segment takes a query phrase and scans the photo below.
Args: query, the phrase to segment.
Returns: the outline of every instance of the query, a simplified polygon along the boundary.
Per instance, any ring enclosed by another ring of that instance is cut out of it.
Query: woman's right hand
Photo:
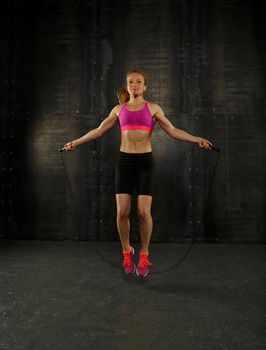
[[[73,141],[66,143],[64,146],[64,147],[66,151],[75,151],[76,147],[75,143],[73,142],[75,141]]]

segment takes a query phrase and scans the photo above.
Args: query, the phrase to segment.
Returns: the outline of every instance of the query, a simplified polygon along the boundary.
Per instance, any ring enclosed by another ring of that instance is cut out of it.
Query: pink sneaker
[[[148,259],[148,254],[146,253],[140,253],[140,256],[138,265],[136,270],[136,274],[140,277],[146,277],[149,272],[149,266],[152,266],[152,264]]]
[[[128,275],[131,275],[135,273],[136,267],[136,266],[133,259],[134,252],[134,248],[132,246],[131,249],[129,252],[123,252],[124,260],[122,265],[123,265],[125,273]]]

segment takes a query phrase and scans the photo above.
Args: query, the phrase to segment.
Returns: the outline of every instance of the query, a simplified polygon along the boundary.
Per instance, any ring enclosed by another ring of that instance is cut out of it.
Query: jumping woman
[[[114,107],[107,118],[103,120],[99,127],[92,130],[83,136],[64,145],[64,148],[68,151],[73,151],[80,145],[100,137],[118,122],[121,130],[121,138],[120,151],[116,167],[115,180],[115,187],[117,210],[117,227],[121,241],[123,256],[123,267],[126,274],[131,275],[136,272],[139,277],[146,277],[149,271],[149,267],[153,264],[149,261],[149,247],[153,226],[153,222],[151,214],[154,172],[154,161],[152,152],[151,141],[152,133],[156,122],[170,136],[174,139],[196,143],[200,148],[209,149],[213,146],[211,142],[201,137],[194,136],[180,129],[174,127],[164,114],[160,106],[145,99],[144,94],[147,88],[147,75],[141,71],[129,71],[126,76],[126,87],[122,88],[118,93],[119,104]],[[131,200],[134,188],[137,193],[137,210],[139,221],[141,248],[137,267],[133,261],[134,249],[130,244],[129,238],[130,234],[130,223],[129,219],[131,208]]]

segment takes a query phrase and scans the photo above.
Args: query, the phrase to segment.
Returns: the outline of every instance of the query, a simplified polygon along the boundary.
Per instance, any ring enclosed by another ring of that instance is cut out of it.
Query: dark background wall
[[[264,143],[266,103],[265,99],[266,35],[263,10],[256,1],[217,0],[207,1],[136,0],[132,1],[94,0],[49,0],[45,1],[13,0],[1,5],[1,42],[0,46],[1,74],[1,222],[1,238],[24,238],[102,240],[112,240],[118,237],[115,224],[114,167],[119,148],[119,130],[117,125],[100,139],[82,146],[74,153],[64,154],[65,162],[79,214],[65,176],[63,165],[58,150],[65,143],[98,126],[117,102],[116,92],[124,83],[124,75],[130,69],[143,69],[150,77],[147,98],[159,104],[175,126],[212,140],[222,151],[207,214],[202,225],[200,239],[206,241],[236,241],[265,242],[265,150]],[[153,137],[153,149],[157,166],[153,209],[154,225],[153,241],[184,241],[198,230],[217,154],[203,151],[195,145],[176,141],[167,136],[157,125]],[[135,210],[132,215],[132,238],[139,238]]]

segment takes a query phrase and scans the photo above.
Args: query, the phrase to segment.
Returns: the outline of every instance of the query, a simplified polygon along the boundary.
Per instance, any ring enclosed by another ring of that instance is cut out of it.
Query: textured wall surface
[[[76,152],[63,155],[68,175],[67,180],[58,150],[65,143],[98,126],[117,102],[115,93],[124,83],[124,75],[130,69],[142,69],[149,74],[149,84],[146,98],[159,104],[175,126],[212,140],[222,151],[206,216],[201,227],[200,240],[265,242],[265,156],[264,137],[266,122],[265,78],[266,56],[264,16],[257,2],[229,0],[200,1],[140,0],[122,2],[109,0],[60,0],[34,1],[18,0],[1,3],[1,41],[0,45],[1,95],[1,208],[0,219],[1,237],[57,239],[112,240],[118,237],[115,224],[116,214],[114,191],[114,167],[119,148],[120,135],[117,125],[100,139],[81,146]],[[173,140],[156,125],[153,137],[153,149],[156,162],[156,190],[153,203],[154,230],[153,241],[183,241],[198,231],[216,157],[216,153],[202,151],[195,145]],[[139,237],[134,197],[132,219],[132,238]]]

